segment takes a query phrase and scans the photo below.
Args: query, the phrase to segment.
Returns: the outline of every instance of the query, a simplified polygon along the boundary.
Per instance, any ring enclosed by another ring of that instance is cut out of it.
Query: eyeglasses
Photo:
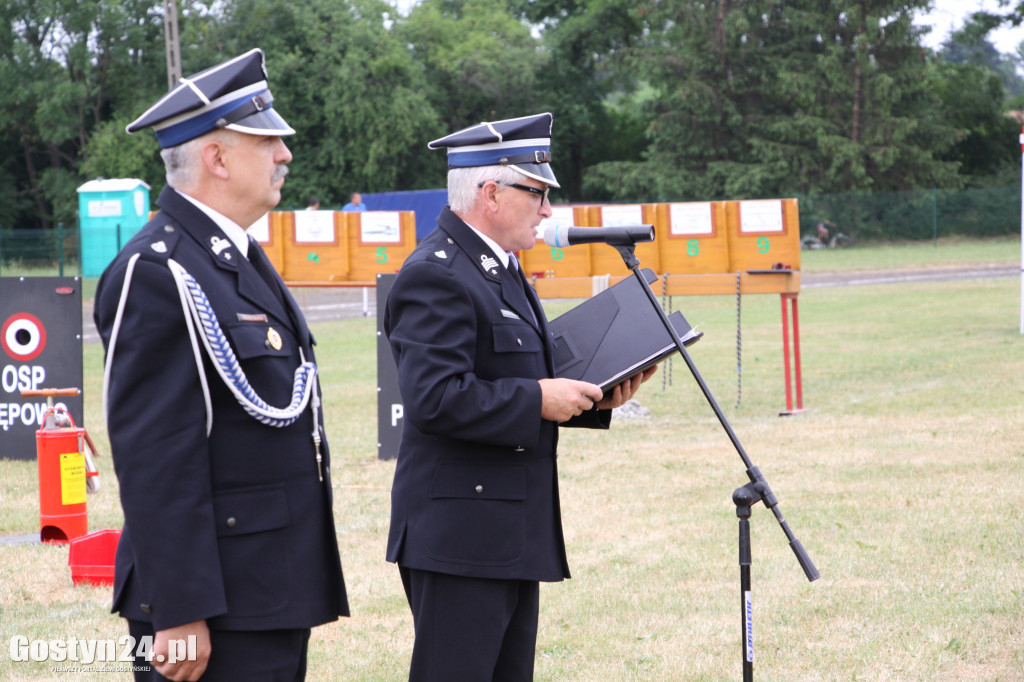
[[[503,186],[515,188],[541,197],[541,205],[542,205],[549,200],[549,193],[551,187],[547,186],[543,189],[533,187],[517,183],[512,183],[495,180],[496,183]],[[486,183],[479,183],[477,188],[481,188]]]

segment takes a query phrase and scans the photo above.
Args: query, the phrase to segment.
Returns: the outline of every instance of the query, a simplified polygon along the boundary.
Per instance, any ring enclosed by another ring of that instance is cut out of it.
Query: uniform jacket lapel
[[[495,288],[503,303],[534,329],[544,342],[545,355],[549,370],[553,375],[553,356],[547,324],[538,298],[531,286],[521,287],[515,276],[503,267],[489,246],[463,221],[446,206],[438,218],[438,224],[465,253],[476,266],[481,276],[490,286]]]
[[[271,290],[270,286],[211,219],[196,206],[169,187],[162,192],[157,204],[180,225],[185,234],[197,242],[209,256],[218,269],[235,275],[238,294],[261,310],[271,315],[280,323],[299,336],[304,346],[308,345],[309,335],[300,310],[278,275],[274,273],[283,296],[284,302]]]

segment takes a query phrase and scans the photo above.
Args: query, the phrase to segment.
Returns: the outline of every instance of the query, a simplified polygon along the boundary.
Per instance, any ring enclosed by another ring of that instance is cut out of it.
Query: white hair
[[[197,170],[201,163],[201,148],[210,138],[215,136],[217,140],[228,146],[234,144],[235,138],[223,130],[216,130],[178,145],[161,150],[161,157],[165,165],[166,179],[168,185],[179,190],[186,190],[192,188],[197,181]]]
[[[525,176],[511,167],[499,165],[450,169],[448,173],[448,199],[451,210],[460,213],[467,213],[472,209],[478,198],[479,185],[491,180],[501,183],[514,183],[521,182]]]

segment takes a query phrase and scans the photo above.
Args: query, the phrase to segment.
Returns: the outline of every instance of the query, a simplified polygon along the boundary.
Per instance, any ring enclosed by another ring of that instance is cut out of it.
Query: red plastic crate
[[[97,585],[113,585],[116,549],[122,530],[101,530],[70,540],[69,563],[71,570],[73,584],[91,583]]]

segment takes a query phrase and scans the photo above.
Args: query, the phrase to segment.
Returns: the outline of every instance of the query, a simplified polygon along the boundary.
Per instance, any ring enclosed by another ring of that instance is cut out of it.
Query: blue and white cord
[[[290,406],[279,408],[269,405],[252,388],[239,364],[236,356],[225,336],[209,301],[198,282],[179,264],[172,260],[167,261],[178,286],[194,343],[192,319],[202,332],[198,335],[206,349],[218,373],[244,410],[263,424],[279,428],[289,426],[297,420],[309,404],[312,396],[315,408],[319,401],[315,393],[316,366],[311,362],[303,361],[294,373],[292,396]],[[314,408],[314,421],[318,422],[317,410]],[[319,435],[315,424],[315,436]]]

